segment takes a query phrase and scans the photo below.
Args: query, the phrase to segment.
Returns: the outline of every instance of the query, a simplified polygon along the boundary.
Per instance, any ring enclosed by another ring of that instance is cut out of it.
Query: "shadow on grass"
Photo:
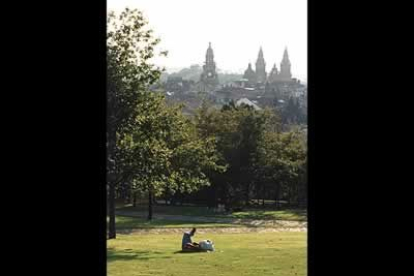
[[[172,206],[159,206],[157,205],[154,212],[157,214],[166,215],[195,216],[210,218],[218,217],[216,218],[241,219],[278,220],[284,220],[307,221],[307,212],[306,208],[302,209],[298,208],[276,208],[273,206],[268,206],[264,208],[260,206],[254,207],[256,206],[245,207],[243,211],[239,212],[215,213],[205,207],[194,207]],[[139,206],[135,207],[129,206],[117,209],[118,210],[123,211],[127,213],[131,211],[139,211],[146,215],[147,210],[145,206]]]
[[[197,251],[188,251],[178,250],[180,251],[175,251],[174,254],[184,254],[199,253],[207,253],[207,251],[201,251],[203,250]]]
[[[117,215],[117,219],[116,224],[117,231],[124,233],[128,233],[136,230],[157,229],[161,228],[165,229],[172,228],[182,228],[201,227],[206,228],[215,227],[219,228],[232,227],[231,223],[226,223],[210,221],[202,221],[190,220],[182,221],[184,220],[161,219],[154,219],[151,221],[149,221],[144,218],[136,217],[130,217]]]
[[[168,256],[159,256],[163,254],[163,253],[155,251],[143,250],[125,249],[119,250],[115,250],[112,248],[108,248],[107,251],[107,262],[118,261],[123,261],[134,260],[143,261],[151,259],[155,259],[172,258]]]
[[[307,209],[279,209],[281,210],[273,209],[267,209],[263,210],[257,209],[251,209],[240,212],[235,212],[226,216],[230,218],[245,219],[268,220],[286,220],[303,221],[307,221]]]

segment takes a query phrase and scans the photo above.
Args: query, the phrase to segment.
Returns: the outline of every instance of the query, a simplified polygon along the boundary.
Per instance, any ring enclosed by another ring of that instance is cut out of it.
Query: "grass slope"
[[[108,271],[107,276],[139,276],[157,275],[174,276],[197,275],[238,276],[242,275],[249,276],[264,275],[293,276],[306,276],[306,232],[280,232],[276,233],[223,234],[208,234],[208,236],[196,235],[193,240],[198,241],[204,239],[210,239],[214,241],[217,250],[212,253],[180,253],[181,241],[181,235],[173,234],[137,234],[125,235],[119,234],[116,240],[108,240],[108,253],[107,257]]]

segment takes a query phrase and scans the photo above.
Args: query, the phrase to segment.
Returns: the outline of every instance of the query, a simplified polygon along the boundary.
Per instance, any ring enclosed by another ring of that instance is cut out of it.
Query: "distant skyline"
[[[174,0],[107,0],[108,11],[120,12],[126,7],[139,9],[143,12],[156,37],[162,39],[158,49],[168,51],[168,57],[154,58],[153,63],[165,67],[170,71],[190,66],[194,64],[203,65],[209,41],[211,42],[217,67],[224,72],[230,72],[243,73],[250,61],[254,67],[260,47],[262,47],[266,64],[266,69],[269,73],[275,62],[279,71],[284,49],[287,47],[292,67],[292,76],[304,81],[307,81],[307,0]]]

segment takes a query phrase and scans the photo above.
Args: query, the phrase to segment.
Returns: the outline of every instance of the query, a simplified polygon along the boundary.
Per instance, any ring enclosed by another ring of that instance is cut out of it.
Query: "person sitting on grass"
[[[191,238],[194,234],[196,232],[196,228],[194,228],[189,232],[185,232],[182,239],[182,250],[184,251],[188,251],[199,250],[200,248],[199,244],[195,242],[192,242]]]

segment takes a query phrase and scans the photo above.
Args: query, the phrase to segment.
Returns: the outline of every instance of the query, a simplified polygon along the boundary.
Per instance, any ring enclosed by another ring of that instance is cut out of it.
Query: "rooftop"
[[[236,103],[237,107],[238,106],[242,104],[245,104],[251,106],[256,110],[261,110],[261,108],[257,105],[248,99],[246,98],[243,98],[239,99]]]

